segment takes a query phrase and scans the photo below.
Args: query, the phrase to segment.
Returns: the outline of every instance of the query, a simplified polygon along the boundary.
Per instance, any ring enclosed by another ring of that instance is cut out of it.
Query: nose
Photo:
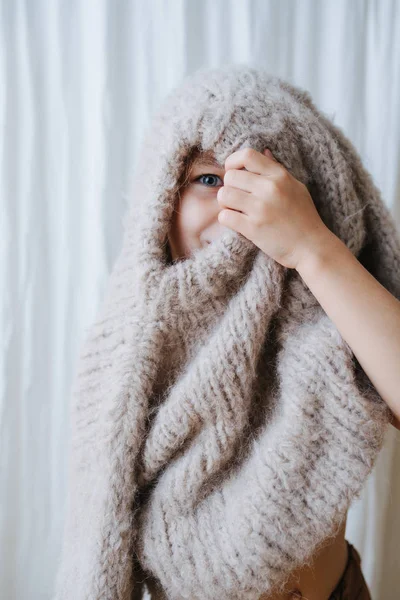
[[[206,210],[203,214],[204,216],[202,236],[201,236],[204,241],[208,244],[218,239],[226,232],[230,229],[220,223],[218,219],[218,215],[221,210],[221,206],[216,197],[215,198],[215,202],[208,204]]]

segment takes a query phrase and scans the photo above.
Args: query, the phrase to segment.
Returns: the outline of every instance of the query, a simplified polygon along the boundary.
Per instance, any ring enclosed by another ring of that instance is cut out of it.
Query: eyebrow
[[[205,155],[199,155],[195,160],[192,166],[196,166],[200,165],[205,166],[210,166],[218,168],[222,170],[224,170],[224,166],[222,165],[213,157]]]

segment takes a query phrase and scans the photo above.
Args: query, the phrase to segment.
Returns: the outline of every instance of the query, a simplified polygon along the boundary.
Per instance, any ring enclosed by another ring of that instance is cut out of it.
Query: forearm
[[[400,302],[381,285],[363,266],[339,238],[327,228],[309,251],[305,253],[296,269],[328,316],[334,323],[344,339],[348,343],[365,372],[378,392],[390,408],[394,416],[393,425],[400,430]]]

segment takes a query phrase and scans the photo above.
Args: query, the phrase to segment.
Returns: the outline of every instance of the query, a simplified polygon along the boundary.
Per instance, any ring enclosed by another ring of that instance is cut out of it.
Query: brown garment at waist
[[[372,600],[369,590],[362,572],[360,555],[354,546],[346,540],[348,551],[348,556],[346,565],[342,576],[336,587],[330,596],[328,600]],[[160,588],[152,582],[152,584],[148,586],[150,594],[151,600],[164,600],[166,597]],[[305,596],[302,596],[300,591],[295,590],[287,595],[287,600],[293,600],[298,599],[307,600]]]
[[[345,570],[342,577],[337,586],[328,600],[372,600],[370,593],[361,568],[361,559],[359,554],[355,547],[347,541],[349,555]]]
[[[368,587],[362,572],[360,555],[354,546],[346,540],[348,556],[345,568],[342,576],[333,591],[326,600],[372,600]],[[287,600],[307,600],[307,597],[302,595],[300,590],[294,590],[287,595]],[[324,597],[319,600],[325,600]]]

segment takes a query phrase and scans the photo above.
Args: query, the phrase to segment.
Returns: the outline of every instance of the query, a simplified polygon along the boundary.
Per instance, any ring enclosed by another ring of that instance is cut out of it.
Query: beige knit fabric
[[[167,263],[166,241],[176,197],[177,183],[191,148],[213,149],[220,162],[246,141],[260,149],[267,146],[292,174],[308,186],[322,219],[386,288],[400,298],[400,241],[391,217],[377,189],[348,138],[313,103],[309,94],[255,67],[239,64],[198,70],[170,92],[147,130],[138,164],[131,205],[124,221],[124,240],[96,320],[86,333],[72,393],[68,493],[63,547],[54,600],[132,600],[142,596],[144,578],[159,588],[161,597],[173,600],[257,600],[261,593],[284,586],[291,570],[308,560],[322,542],[339,527],[352,501],[358,496],[381,448],[390,411],[360,368],[351,350],[296,271],[283,267],[234,230],[184,260]]]

